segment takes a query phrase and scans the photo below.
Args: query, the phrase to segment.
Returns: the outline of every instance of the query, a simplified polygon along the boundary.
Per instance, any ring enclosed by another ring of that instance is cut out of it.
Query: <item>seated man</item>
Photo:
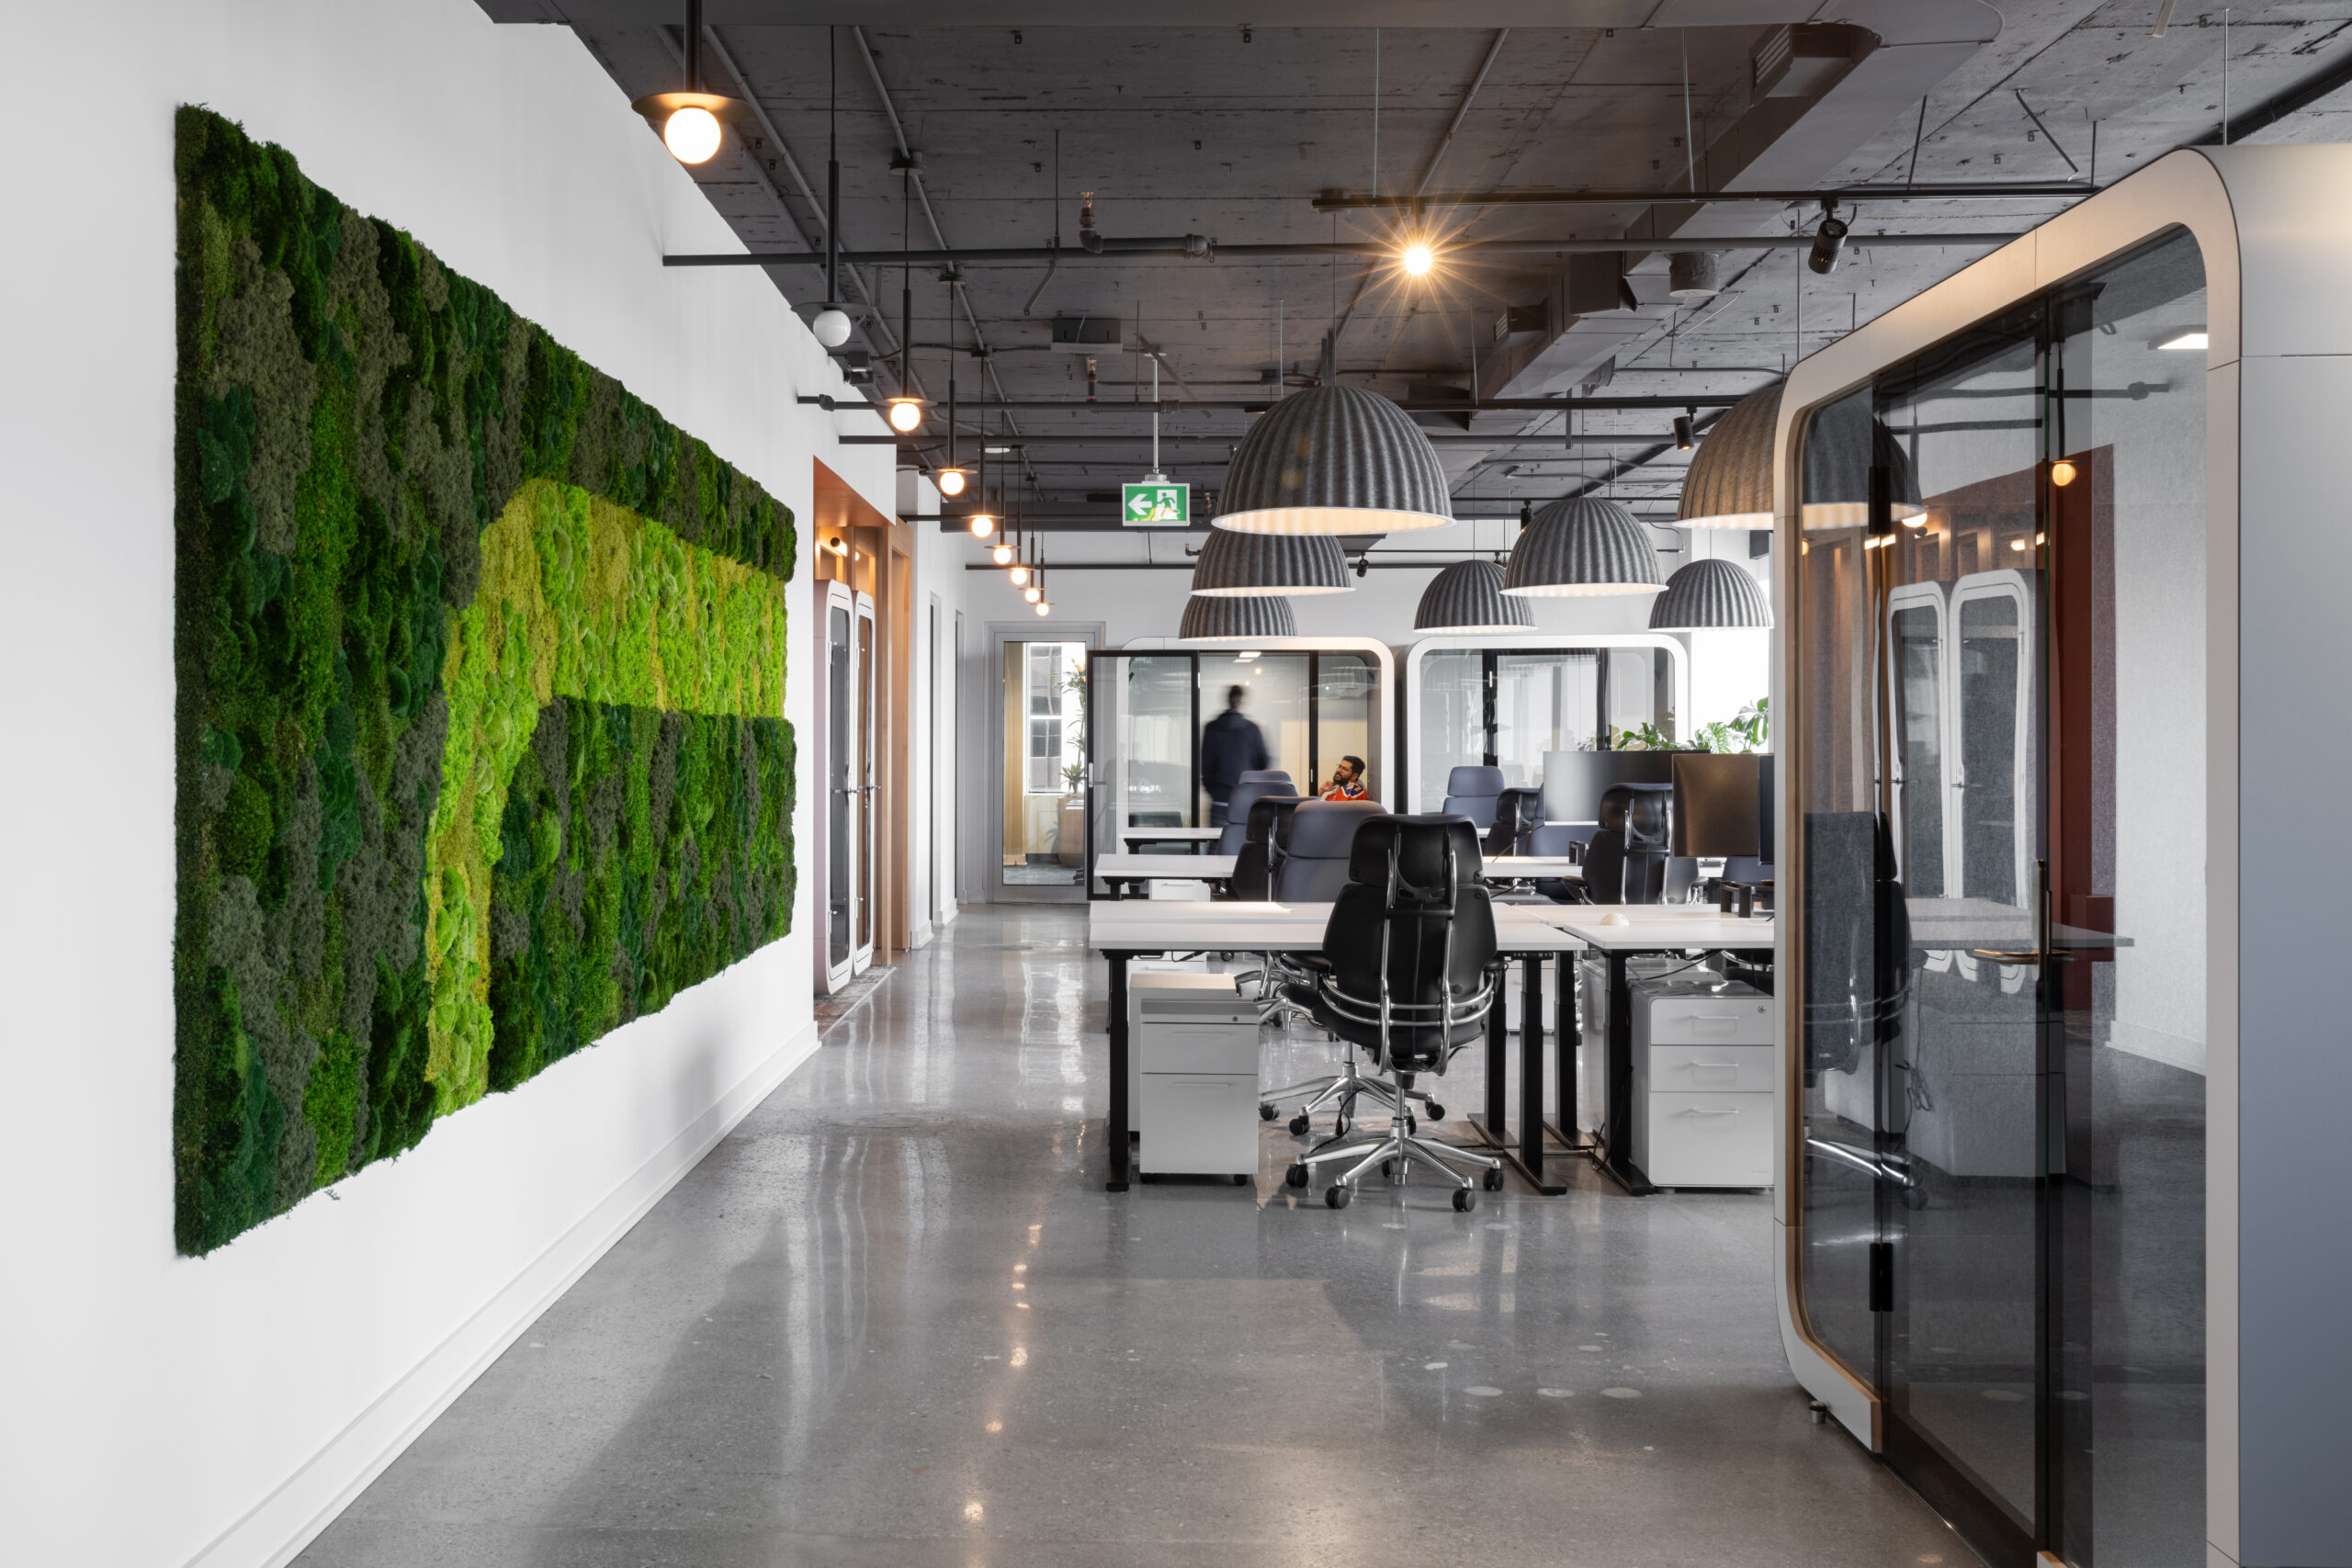
[[[1365,766],[1362,759],[1352,755],[1342,756],[1335,766],[1329,786],[1322,792],[1321,798],[1328,800],[1361,800],[1367,797],[1367,788],[1364,780]]]

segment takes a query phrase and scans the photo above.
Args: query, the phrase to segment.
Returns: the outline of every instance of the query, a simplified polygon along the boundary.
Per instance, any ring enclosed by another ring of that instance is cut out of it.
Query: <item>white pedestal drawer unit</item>
[[[1644,982],[1634,987],[1633,1160],[1652,1181],[1661,1187],[1768,1187],[1772,1183],[1773,1025],[1770,998],[1753,987],[1695,973]]]
[[[1138,1168],[1148,1176],[1184,1174],[1254,1179],[1259,1160],[1259,1021],[1257,1003],[1230,990],[1230,976],[1223,995],[1202,989],[1154,989],[1136,998],[1134,1036],[1139,1083],[1137,1099]]]

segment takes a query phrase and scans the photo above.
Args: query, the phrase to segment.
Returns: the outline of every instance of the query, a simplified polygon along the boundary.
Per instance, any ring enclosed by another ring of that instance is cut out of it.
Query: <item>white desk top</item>
[[[1581,880],[1581,865],[1563,856],[1487,856],[1484,862],[1484,873],[1490,878],[1556,878],[1566,880]]]
[[[1285,905],[1243,901],[1209,903],[1141,900],[1097,901],[1089,904],[1089,945],[1130,951],[1175,950],[1319,951],[1332,907],[1329,903]],[[1580,937],[1550,921],[1551,911],[1528,906],[1497,905],[1494,908],[1499,950],[1511,953],[1566,952],[1586,944]]]
[[[1238,856],[1151,854],[1134,853],[1121,854],[1105,853],[1095,858],[1094,875],[1106,878],[1159,878],[1187,880],[1218,879],[1232,875]]]
[[[1724,916],[1712,906],[1557,906],[1540,911],[1544,918],[1577,936],[1589,945],[1603,951],[1644,951],[1662,948],[1747,949],[1770,947],[1773,942],[1774,923],[1770,918],[1741,919]],[[1628,923],[1621,925],[1602,924],[1605,916],[1622,914]]]

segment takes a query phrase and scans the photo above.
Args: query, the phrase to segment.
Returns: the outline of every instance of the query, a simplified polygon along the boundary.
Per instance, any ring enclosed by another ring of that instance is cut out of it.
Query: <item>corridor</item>
[[[1942,1522],[1835,1425],[1814,1425],[1777,1342],[1766,1197],[1746,1192],[1626,1199],[1577,1165],[1569,1196],[1545,1201],[1513,1186],[1458,1216],[1433,1187],[1380,1187],[1338,1213],[1280,1182],[1295,1142],[1269,1125],[1254,1195],[1218,1182],[1101,1190],[1103,976],[1076,908],[975,908],[831,1025],[821,1048],[525,1334],[299,1560],[307,1567],[815,1568],[846,1564],[1044,1568],[1495,1562],[1625,1568],[1698,1562],[1838,1568],[1968,1561]],[[1303,1033],[1270,1052],[1269,1074],[1306,1073],[1325,1048]],[[1443,1098],[1474,1104],[1476,1066],[1465,1056]]]

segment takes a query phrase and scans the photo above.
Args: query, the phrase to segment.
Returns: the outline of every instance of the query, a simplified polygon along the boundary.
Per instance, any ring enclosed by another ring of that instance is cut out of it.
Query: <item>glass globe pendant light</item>
[[[741,108],[737,100],[704,91],[701,65],[703,0],[686,0],[684,46],[686,88],[684,92],[658,93],[637,99],[631,107],[659,126],[665,146],[681,164],[700,165],[715,155],[722,141],[721,117],[731,117]]]

